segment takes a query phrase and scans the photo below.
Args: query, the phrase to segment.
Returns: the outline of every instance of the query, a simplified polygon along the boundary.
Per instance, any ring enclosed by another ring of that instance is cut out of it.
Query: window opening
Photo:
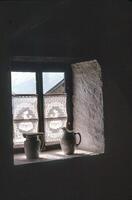
[[[65,72],[11,72],[12,97],[12,103],[13,125],[13,139],[14,147],[23,147],[24,139],[22,134],[29,132],[44,132],[43,143],[44,141],[44,146],[46,145],[59,144],[59,142],[62,132],[61,128],[66,125],[67,118],[66,105],[65,81]]]

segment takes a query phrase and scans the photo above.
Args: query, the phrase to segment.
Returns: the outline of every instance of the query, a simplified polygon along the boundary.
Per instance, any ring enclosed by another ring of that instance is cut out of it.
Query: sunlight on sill
[[[16,154],[14,156],[14,165],[20,165],[33,163],[44,162],[58,160],[68,159],[72,158],[85,156],[88,155],[97,155],[97,153],[95,153],[83,150],[77,149],[76,149],[74,154],[70,155],[66,155],[60,150],[56,150],[41,152],[38,159],[28,160],[27,160],[25,155],[24,153]]]

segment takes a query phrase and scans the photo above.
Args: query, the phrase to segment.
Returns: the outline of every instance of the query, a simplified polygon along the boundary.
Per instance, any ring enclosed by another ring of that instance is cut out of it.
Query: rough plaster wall
[[[82,136],[82,141],[80,145],[83,149],[86,149],[92,152],[96,152],[100,153],[104,152],[104,134],[103,113],[103,100],[102,89],[101,72],[101,68],[97,61],[93,59],[93,61],[77,63],[72,65],[73,75],[73,112],[74,120],[73,125],[74,129],[76,132],[80,132]]]

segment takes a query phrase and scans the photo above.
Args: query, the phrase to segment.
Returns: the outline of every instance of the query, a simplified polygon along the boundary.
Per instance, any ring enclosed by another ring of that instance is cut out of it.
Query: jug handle
[[[42,135],[43,136],[39,136],[40,144],[40,151],[42,151],[44,147],[45,142],[44,141],[44,136]]]
[[[75,132],[75,135],[79,135],[79,142],[77,143],[76,144],[77,147],[81,142],[81,135],[78,131],[76,134]]]

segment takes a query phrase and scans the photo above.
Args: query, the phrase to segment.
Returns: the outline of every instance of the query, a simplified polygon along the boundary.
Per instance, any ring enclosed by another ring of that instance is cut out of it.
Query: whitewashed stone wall
[[[81,148],[88,150],[92,152],[103,153],[104,151],[104,133],[103,112],[103,102],[102,87],[101,72],[101,68],[99,64],[96,60],[95,60],[87,62],[87,61],[79,63],[73,64],[72,63],[73,77],[73,110],[74,120],[73,125],[74,129],[76,132],[80,132],[82,136],[82,141],[80,145]]]

